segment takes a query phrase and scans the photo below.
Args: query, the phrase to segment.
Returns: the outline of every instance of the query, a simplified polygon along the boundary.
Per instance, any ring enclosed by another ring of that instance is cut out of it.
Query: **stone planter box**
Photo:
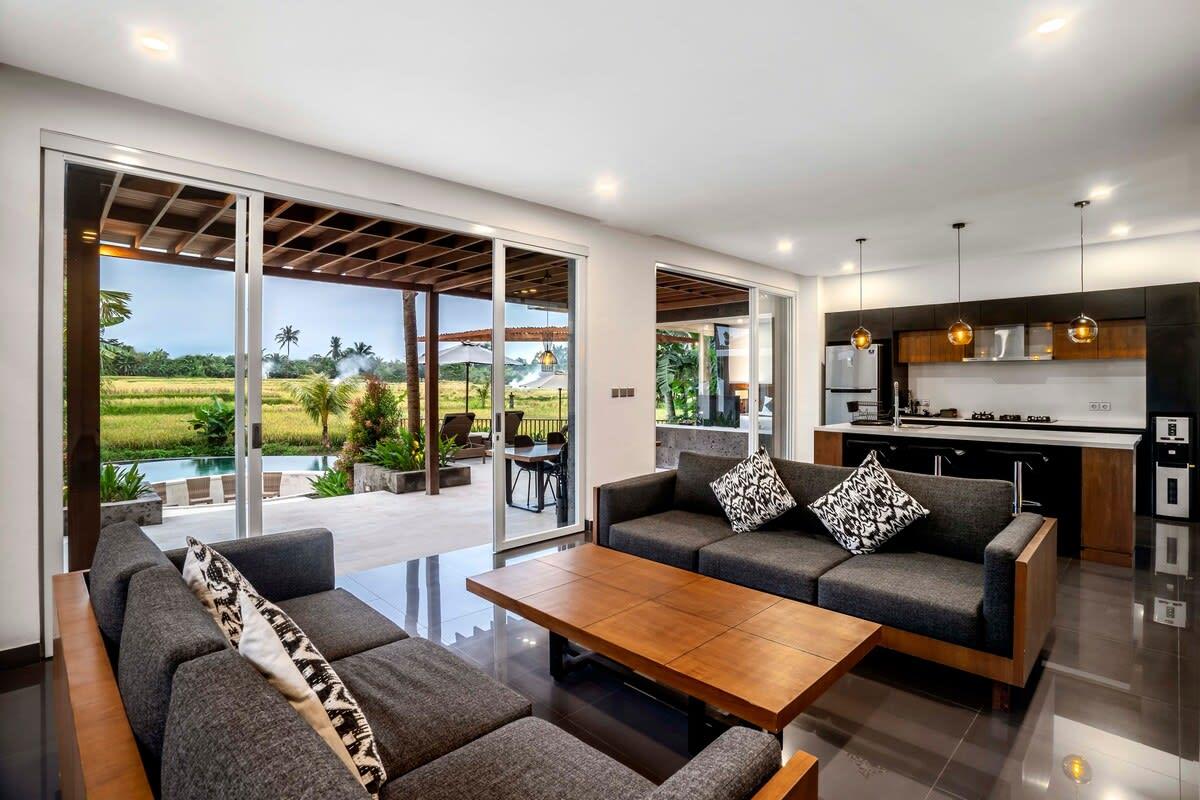
[[[359,463],[354,466],[354,493],[361,493],[377,491],[386,491],[398,494],[426,490],[426,475],[424,470],[410,471],[391,470],[372,464]],[[439,468],[439,486],[448,487],[467,485],[471,483],[470,466],[451,466]]]
[[[101,526],[103,527],[120,522],[130,520],[141,526],[157,525],[162,523],[162,501],[156,492],[148,492],[133,500],[101,503]]]

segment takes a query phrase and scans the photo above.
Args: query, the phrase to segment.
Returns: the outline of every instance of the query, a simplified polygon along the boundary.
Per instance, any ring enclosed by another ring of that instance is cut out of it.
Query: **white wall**
[[[1085,286],[1090,290],[1097,290],[1200,281],[1200,231],[1186,233],[1087,245],[1085,252]],[[1079,289],[1079,248],[1071,247],[1045,251],[975,259],[964,257],[962,281],[964,301],[1073,292]],[[956,300],[956,265],[953,260],[923,266],[865,273],[863,281],[863,305],[869,309],[948,302]],[[858,308],[858,275],[844,275],[821,279],[822,313]]]
[[[7,379],[5,413],[0,416],[0,613],[0,650],[28,644],[39,638],[38,413],[40,133],[50,130],[159,153],[585,245],[590,248],[587,290],[589,351],[587,356],[588,478],[594,484],[654,469],[653,376],[656,262],[672,263],[802,293],[798,317],[804,332],[796,342],[801,365],[818,350],[811,317],[815,312],[815,281],[672,241],[620,231],[586,218],[466,186],[292,142],[0,65],[0,242],[4,288],[0,304],[0,367]],[[799,444],[811,453],[810,428],[816,416],[816,373],[808,370],[800,382],[801,396],[812,403],[798,412]],[[611,399],[609,386],[635,386],[635,398]],[[603,434],[621,430],[619,438]]]
[[[915,364],[909,366],[909,387],[918,399],[929,400],[932,411],[953,406],[963,417],[974,411],[1047,415],[1059,420],[1094,424],[1135,427],[1144,427],[1146,408],[1145,383],[1146,369],[1144,360],[1063,360],[1064,361],[995,363],[990,362]],[[1089,411],[1088,401],[1108,402],[1112,407],[1106,412]]]

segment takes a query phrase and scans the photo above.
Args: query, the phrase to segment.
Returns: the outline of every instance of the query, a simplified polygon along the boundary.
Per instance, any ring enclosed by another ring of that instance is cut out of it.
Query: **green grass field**
[[[233,379],[109,377],[105,379],[102,391],[101,444],[103,461],[113,461],[202,455],[206,454],[199,437],[190,427],[189,422],[196,408],[207,403],[214,394],[227,401],[233,400]],[[320,427],[301,411],[291,398],[289,387],[299,381],[290,379],[263,379],[263,425],[264,453],[270,455],[321,453]],[[525,410],[525,418],[558,418],[558,394],[556,390],[506,390],[505,407],[511,392],[515,400],[514,408]],[[462,383],[442,381],[439,393],[439,409],[442,414],[464,410],[464,387]],[[490,416],[490,397],[480,397],[476,391],[478,384],[472,384],[469,407],[479,420]],[[345,439],[348,417],[342,415],[330,418],[330,432],[335,451]],[[391,384],[404,410],[405,405],[404,384]],[[563,417],[567,415],[568,399],[564,390],[562,406]]]

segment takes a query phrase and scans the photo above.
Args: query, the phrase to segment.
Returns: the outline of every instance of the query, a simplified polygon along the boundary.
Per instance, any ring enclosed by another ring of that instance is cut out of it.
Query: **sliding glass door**
[[[581,529],[582,454],[582,385],[579,330],[582,257],[499,240],[494,246],[493,305],[493,340],[496,344],[492,369],[494,522],[493,547],[498,551]]]
[[[793,301],[792,296],[771,292],[764,289],[755,289],[755,322],[756,384],[757,388],[755,408],[756,416],[757,446],[752,442],[752,450],[761,445],[774,457],[789,458],[792,454],[791,440],[793,353],[791,338],[794,328],[792,313]]]

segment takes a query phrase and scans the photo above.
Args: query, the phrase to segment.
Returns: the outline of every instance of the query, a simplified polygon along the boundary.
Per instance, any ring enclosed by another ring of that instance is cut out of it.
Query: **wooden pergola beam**
[[[124,172],[116,172],[112,183],[103,204],[98,225],[97,231],[102,234],[115,199],[117,195],[124,176]]]
[[[187,247],[201,235],[221,216],[236,203],[236,194],[230,193],[224,199],[220,207],[213,210],[208,216],[203,219],[194,231],[180,240],[173,248],[174,254],[179,254],[185,251]]]
[[[281,235],[274,246],[264,253],[264,259],[276,253],[289,243],[313,230],[338,213],[338,210],[328,209],[317,214],[313,222],[299,223],[290,231]]]
[[[148,236],[153,232],[155,228],[167,213],[168,210],[178,197],[184,188],[184,184],[177,184],[171,195],[164,199],[159,208],[140,235],[135,237],[133,245],[134,249],[140,248]]]

